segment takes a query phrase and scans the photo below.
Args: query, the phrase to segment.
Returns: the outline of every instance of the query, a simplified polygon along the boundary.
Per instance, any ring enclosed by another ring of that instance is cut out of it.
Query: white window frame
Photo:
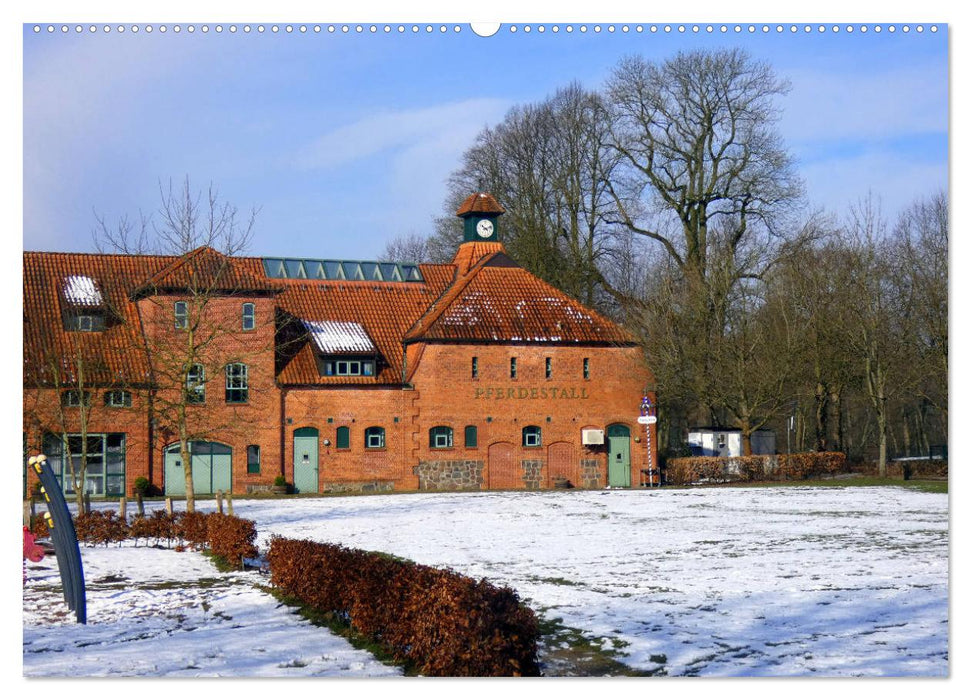
[[[241,404],[248,403],[248,368],[246,364],[242,363],[231,363],[226,366],[225,374],[226,376],[226,403],[237,404]]]
[[[126,408],[132,406],[132,397],[130,391],[119,389],[105,391],[105,406],[112,408]],[[116,400],[120,397],[120,402]]]
[[[449,449],[453,447],[454,439],[454,431],[449,426],[435,426],[430,429],[430,447],[433,449]]]
[[[378,426],[372,426],[365,429],[365,447],[368,449],[381,449],[385,448],[385,428]]]
[[[250,302],[242,303],[242,315],[241,322],[243,331],[250,331],[255,330],[256,325],[255,314],[255,304]]]
[[[185,301],[176,301],[173,305],[175,329],[184,330],[188,328],[188,303]]]
[[[186,376],[187,403],[194,404],[204,404],[206,399],[206,382],[205,369],[203,365],[197,363],[190,366]]]
[[[539,426],[531,425],[523,427],[522,438],[522,443],[524,447],[542,447],[542,428]]]

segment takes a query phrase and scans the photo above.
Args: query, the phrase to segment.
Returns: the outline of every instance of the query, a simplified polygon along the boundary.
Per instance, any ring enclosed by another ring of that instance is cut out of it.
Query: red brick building
[[[657,466],[654,426],[637,422],[653,381],[636,340],[623,329],[522,269],[507,255],[499,237],[501,207],[489,194],[471,195],[457,212],[465,221],[464,240],[451,264],[409,264],[307,259],[228,257],[206,247],[178,257],[24,252],[24,437],[26,452],[44,451],[70,492],[68,462],[87,461],[86,489],[95,495],[131,494],[134,480],[144,476],[160,491],[177,496],[185,491],[180,437],[188,443],[196,494],[223,490],[244,493],[267,489],[280,474],[300,493],[371,490],[549,488],[565,482],[582,488],[644,486]]]

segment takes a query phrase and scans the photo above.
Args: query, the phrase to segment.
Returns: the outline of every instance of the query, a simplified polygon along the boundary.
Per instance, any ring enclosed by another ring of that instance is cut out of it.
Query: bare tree
[[[607,150],[605,113],[599,96],[575,83],[559,90],[545,101],[514,107],[498,125],[481,131],[475,143],[464,155],[462,166],[450,177],[450,194],[446,203],[447,215],[437,222],[437,232],[430,245],[441,248],[440,241],[454,241],[453,248],[462,237],[451,213],[471,191],[487,190],[496,196],[507,211],[502,223],[506,248],[525,268],[587,304],[597,305],[604,281],[599,265],[611,249],[613,228],[607,224],[607,217],[615,217],[612,200],[607,190],[607,179],[616,160]]]
[[[840,274],[850,293],[847,297],[847,318],[849,325],[845,330],[845,340],[862,370],[865,393],[874,412],[877,428],[879,475],[885,477],[888,452],[888,425],[890,417],[889,404],[892,399],[906,388],[903,369],[911,365],[913,344],[907,341],[904,321],[910,312],[910,300],[896,283],[885,221],[881,215],[879,202],[872,195],[852,208],[847,231],[849,251]]]
[[[227,313],[222,300],[253,291],[253,284],[235,268],[232,258],[246,249],[252,237],[257,210],[241,215],[237,208],[220,200],[217,192],[211,185],[205,193],[193,191],[187,177],[180,188],[160,186],[161,204],[154,218],[141,217],[137,226],[124,219],[112,229],[100,218],[96,239],[121,251],[174,255],[172,263],[136,292],[145,346],[153,373],[152,416],[159,429],[177,437],[184,472],[187,510],[194,511],[195,499],[190,442],[207,439],[229,429],[239,429],[242,419],[238,413],[221,422],[204,405],[206,382],[248,362],[248,358],[267,354],[267,347],[252,347],[241,334],[240,317]],[[240,386],[245,382],[248,391],[253,378],[239,376]]]
[[[412,232],[394,237],[388,242],[379,257],[380,262],[424,262],[429,260],[429,249],[428,238],[416,232]]]
[[[684,52],[658,65],[633,56],[622,61],[609,79],[606,94],[610,117],[610,146],[620,160],[608,183],[618,214],[617,221],[633,233],[659,244],[683,278],[683,290],[696,297],[688,306],[698,317],[687,322],[695,331],[682,342],[701,348],[699,365],[689,369],[696,386],[691,393],[704,403],[714,371],[712,362],[726,325],[731,294],[740,280],[760,277],[777,258],[781,246],[791,237],[807,233],[806,227],[793,226],[791,214],[801,203],[801,184],[774,125],[778,117],[774,100],[788,90],[767,65],[755,62],[740,50]],[[702,404],[696,418],[703,421],[716,407]]]
[[[948,405],[948,202],[945,193],[941,192],[929,198],[917,201],[902,214],[896,226],[893,238],[894,254],[898,261],[895,269],[900,278],[899,284],[912,298],[915,312],[909,316],[908,338],[916,345],[921,377],[914,387],[918,394],[941,413],[943,430],[946,436]]]

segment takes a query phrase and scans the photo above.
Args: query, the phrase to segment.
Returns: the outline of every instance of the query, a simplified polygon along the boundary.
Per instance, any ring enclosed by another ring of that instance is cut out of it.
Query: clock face
[[[492,236],[494,232],[494,226],[492,222],[488,220],[480,220],[476,227],[477,234],[483,238],[488,238]]]

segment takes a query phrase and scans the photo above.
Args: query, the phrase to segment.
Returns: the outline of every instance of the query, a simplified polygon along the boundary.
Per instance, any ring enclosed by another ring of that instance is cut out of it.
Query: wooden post
[[[140,517],[144,517],[144,510],[143,497],[141,492],[137,492],[136,495],[137,510]]]
[[[32,517],[33,513],[33,498],[29,499],[25,499],[23,502],[23,526],[30,527]]]
[[[226,496],[227,500],[227,511],[228,515],[233,516],[234,514],[232,498],[231,492],[227,492]]]
[[[173,513],[173,502],[171,497],[167,497],[165,500],[165,507],[167,514],[171,516]]]
[[[121,496],[119,504],[119,518],[127,523],[127,502],[125,496]]]
[[[85,492],[83,496],[84,509],[85,513],[90,513],[91,511],[90,492]]]
[[[217,490],[216,495],[218,513],[223,514],[223,493],[221,490]]]

